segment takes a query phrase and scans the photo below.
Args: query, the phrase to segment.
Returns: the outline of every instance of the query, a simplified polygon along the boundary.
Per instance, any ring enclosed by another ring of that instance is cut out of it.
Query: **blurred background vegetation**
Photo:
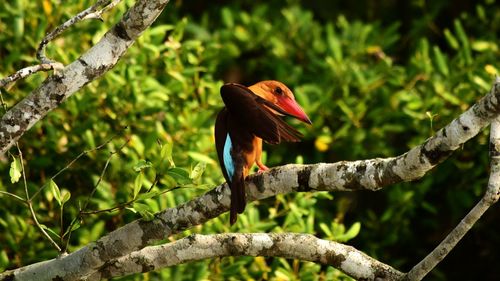
[[[376,0],[345,1],[255,0],[233,1],[171,0],[161,17],[135,44],[112,71],[82,89],[23,136],[20,142],[30,195],[43,188],[33,202],[39,220],[58,243],[65,246],[68,235],[60,238],[74,220],[69,249],[75,250],[130,221],[189,200],[223,182],[216,158],[212,134],[215,116],[222,106],[218,90],[224,82],[252,83],[266,79],[280,80],[288,84],[313,121],[310,127],[294,123],[306,136],[302,143],[266,147],[266,163],[270,166],[292,163],[313,163],[395,156],[422,142],[489,91],[499,61],[500,10],[495,0],[380,1]],[[403,271],[408,270],[431,250],[481,197],[488,179],[488,134],[486,130],[421,180],[390,186],[379,192],[288,194],[250,204],[235,226],[229,227],[228,216],[224,215],[169,239],[178,239],[190,233],[249,232],[302,232],[350,244]],[[12,0],[0,2],[0,78],[35,63],[35,49],[45,33],[92,4],[93,1]],[[238,257],[209,260],[119,279],[132,280],[350,280],[334,269],[306,262],[273,258]],[[429,275],[428,280],[497,280],[500,243],[500,210],[498,205],[489,211],[450,255]],[[0,194],[0,271],[55,257],[57,253],[35,226],[26,206],[9,196]],[[85,21],[72,28],[48,46],[48,57],[69,64],[99,39],[135,1],[127,0],[103,16],[105,21]],[[11,107],[38,86],[49,75],[42,72],[1,91],[6,106]],[[19,155],[14,148],[0,159],[0,189],[24,197],[23,180],[11,184],[11,162]],[[86,210],[101,210],[126,203],[127,208],[79,217],[77,213],[97,184],[97,189]],[[91,150],[54,178],[56,174],[85,150]],[[104,143],[102,150],[91,149]]]

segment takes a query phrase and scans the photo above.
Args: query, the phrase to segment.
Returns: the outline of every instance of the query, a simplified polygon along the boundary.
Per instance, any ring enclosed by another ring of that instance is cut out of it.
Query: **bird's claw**
[[[259,168],[257,172],[258,174],[259,172],[259,174],[264,172],[270,169],[266,166],[264,165],[261,166],[259,166]]]

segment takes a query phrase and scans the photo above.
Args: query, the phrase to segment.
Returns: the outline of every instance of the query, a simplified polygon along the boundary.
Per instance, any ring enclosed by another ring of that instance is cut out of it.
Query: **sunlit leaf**
[[[136,199],[138,200],[136,201],[143,201],[149,199],[150,199],[157,196],[161,194],[161,191],[152,191],[144,193],[138,195]]]
[[[49,181],[49,186],[51,190],[54,197],[60,206],[63,204],[62,201],[61,196],[61,192],[59,188],[55,182],[51,179]]]
[[[189,177],[194,181],[198,181],[204,172],[206,168],[206,163],[204,162],[199,162],[193,169]]]
[[[63,206],[66,202],[68,202],[71,197],[71,195],[70,191],[69,191],[65,189],[63,189],[61,193],[61,202]]]
[[[11,183],[15,183],[18,182],[22,175],[22,166],[19,158],[17,157],[13,157],[13,162],[12,160],[9,173],[10,177]]]
[[[167,142],[167,143],[163,145],[160,153],[161,157],[161,159],[167,159],[169,162],[170,166],[176,167],[172,157],[173,147],[173,142]]]
[[[135,164],[133,168],[135,172],[140,172],[145,169],[148,168],[152,167],[154,165],[149,161],[145,160],[141,160]]]
[[[133,194],[133,198],[135,199],[139,193],[142,187],[144,178],[144,174],[141,172],[139,173],[138,173],[135,179],[134,183]]]
[[[217,163],[217,162],[205,154],[193,151],[188,151],[187,154],[194,160],[200,162],[204,162],[211,165],[216,165]]]

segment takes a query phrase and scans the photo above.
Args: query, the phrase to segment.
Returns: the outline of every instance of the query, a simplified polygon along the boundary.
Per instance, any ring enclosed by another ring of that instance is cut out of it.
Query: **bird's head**
[[[270,108],[275,114],[281,115],[285,114],[293,117],[305,123],[312,124],[312,122],[304,111],[296,101],[294,96],[291,90],[287,86],[282,83],[278,81],[272,80],[265,80],[257,83],[249,87],[252,92],[264,99],[272,103],[282,110],[279,112]]]

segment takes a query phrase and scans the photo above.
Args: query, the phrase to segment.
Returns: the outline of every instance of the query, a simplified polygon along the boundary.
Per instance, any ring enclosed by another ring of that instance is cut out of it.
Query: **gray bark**
[[[403,277],[403,273],[368,256],[355,248],[339,243],[320,239],[308,234],[282,233],[254,233],[250,234],[230,233],[225,234],[203,235],[192,235],[171,243],[143,248],[139,251],[133,252],[114,261],[99,269],[94,275],[90,276],[89,280],[99,280],[106,278],[128,275],[132,273],[155,270],[183,263],[212,258],[234,256],[263,256],[280,257],[303,260],[332,266],[342,271],[355,279],[368,280],[398,280]]]

